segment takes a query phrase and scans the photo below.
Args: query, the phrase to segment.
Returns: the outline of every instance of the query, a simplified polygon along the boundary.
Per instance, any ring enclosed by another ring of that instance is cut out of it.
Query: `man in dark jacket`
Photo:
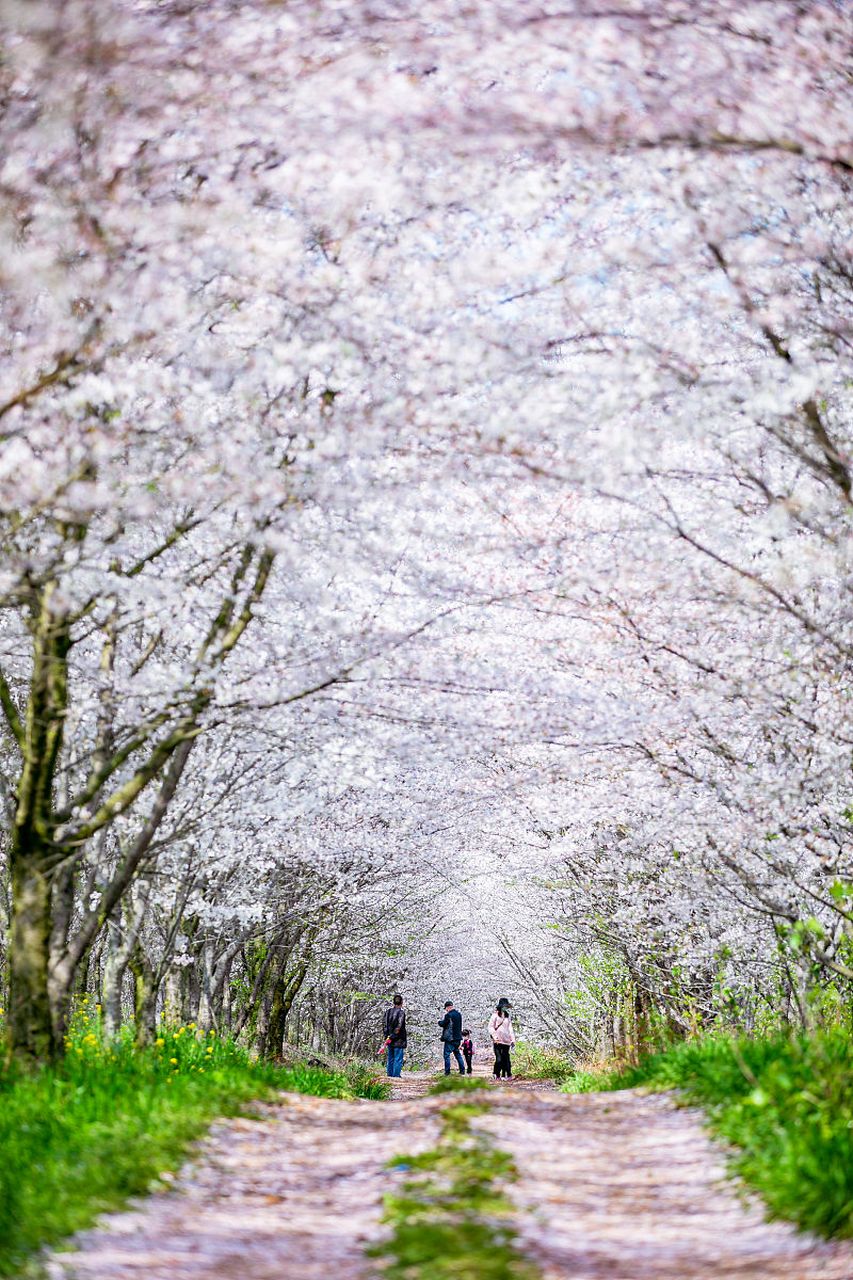
[[[387,1076],[398,1078],[401,1074],[404,1052],[407,1045],[406,1017],[403,1005],[403,997],[398,994],[393,997],[393,1004],[385,1012],[383,1020],[383,1030],[387,1051]]]
[[[451,1053],[457,1062],[460,1074],[465,1074],[465,1065],[460,1052],[460,1047],[462,1036],[462,1017],[460,1012],[455,1009],[452,1000],[445,1003],[445,1012],[444,1017],[439,1024],[442,1030],[441,1039],[443,1043],[445,1076],[451,1074]]]

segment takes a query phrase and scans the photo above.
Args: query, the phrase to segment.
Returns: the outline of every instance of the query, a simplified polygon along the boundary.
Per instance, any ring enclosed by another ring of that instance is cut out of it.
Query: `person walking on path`
[[[474,1044],[471,1035],[470,1029],[463,1029],[462,1034],[461,1050],[466,1064],[467,1074],[472,1074],[472,1062],[474,1050]]]
[[[386,1069],[388,1077],[400,1077],[402,1069],[404,1053],[407,1043],[406,1016],[401,995],[397,994],[393,998],[393,1003],[385,1012],[383,1020],[383,1030],[387,1051],[387,1060]]]
[[[489,1033],[493,1043],[495,1056],[494,1075],[497,1080],[503,1077],[512,1079],[512,1069],[510,1051],[515,1042],[510,1012],[511,1005],[505,997],[500,999],[489,1023]]]
[[[460,1045],[462,1037],[462,1022],[461,1013],[456,1010],[452,1001],[447,1001],[444,1006],[445,1010],[444,1018],[439,1023],[442,1029],[441,1040],[443,1042],[445,1075],[451,1075],[451,1054],[455,1058],[460,1074],[465,1074],[465,1066],[460,1051]]]

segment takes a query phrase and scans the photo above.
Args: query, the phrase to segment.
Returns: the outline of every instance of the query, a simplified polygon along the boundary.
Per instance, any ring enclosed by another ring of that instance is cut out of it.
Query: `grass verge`
[[[543,1079],[554,1080],[558,1085],[572,1077],[574,1073],[572,1061],[565,1052],[554,1048],[537,1046],[520,1040],[513,1051],[513,1072],[516,1077],[531,1079]]]
[[[503,1189],[517,1177],[511,1155],[496,1148],[488,1135],[471,1129],[471,1120],[488,1109],[483,1101],[460,1101],[443,1108],[440,1140],[436,1148],[418,1156],[398,1155],[388,1167],[408,1174],[399,1191],[386,1195],[384,1221],[391,1229],[391,1236],[370,1251],[370,1255],[383,1260],[382,1280],[535,1280],[539,1272],[516,1251],[516,1233],[511,1223],[512,1207]]]
[[[687,1042],[642,1060],[640,1066],[609,1074],[575,1073],[563,1086],[568,1093],[639,1086],[682,1090],[686,1099],[704,1107],[713,1133],[735,1147],[731,1168],[762,1196],[772,1216],[789,1220],[827,1237],[853,1238],[853,1041],[839,1029],[799,1038],[786,1036],[758,1039],[722,1037]]]
[[[89,1225],[98,1213],[120,1206],[128,1197],[145,1192],[180,1165],[191,1142],[204,1132],[214,1118],[243,1111],[252,1100],[273,1098],[278,1091],[287,1090],[332,1098],[385,1097],[385,1085],[360,1066],[337,1073],[297,1064],[284,1067],[252,1061],[243,1048],[202,1034],[193,1025],[162,1035],[150,1051],[138,1051],[125,1039],[110,1047],[102,1043],[96,1020],[83,1014],[77,1021],[64,1062],[28,1075],[9,1069],[0,1072],[0,1276],[13,1276],[33,1252]]]

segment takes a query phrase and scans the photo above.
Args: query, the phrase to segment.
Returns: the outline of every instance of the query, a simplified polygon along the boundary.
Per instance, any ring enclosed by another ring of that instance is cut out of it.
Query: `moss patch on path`
[[[482,1077],[454,1075],[438,1077],[428,1090],[429,1096],[434,1096],[452,1093],[462,1094],[484,1090],[491,1090],[494,1086],[490,1081]]]
[[[444,1108],[438,1146],[418,1156],[399,1155],[390,1162],[389,1169],[408,1173],[400,1189],[386,1196],[383,1221],[392,1229],[388,1238],[370,1252],[384,1262],[383,1275],[389,1280],[535,1280],[540,1273],[518,1253],[512,1220],[513,1208],[504,1189],[518,1177],[512,1156],[496,1147],[490,1136],[473,1128],[470,1121],[489,1110],[485,1101],[457,1102]]]

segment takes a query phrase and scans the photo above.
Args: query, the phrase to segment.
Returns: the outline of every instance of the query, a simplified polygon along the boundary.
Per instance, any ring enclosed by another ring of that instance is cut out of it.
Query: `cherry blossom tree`
[[[585,1052],[620,1018],[626,976],[646,1024],[654,1010],[677,1030],[726,1008],[793,1003],[807,1022],[813,994],[853,978],[849,781],[850,548],[848,11],[835,3],[514,3],[345,6],[39,0],[4,11],[0,426],[3,547],[0,694],[9,894],[9,1044],[32,1059],[59,1052],[70,996],[96,957],[112,1029],[120,1022],[124,975],[133,972],[141,1040],[165,1001],[280,1050],[293,1012],[319,1047],[366,1048],[373,987],[410,978],[428,1003],[469,968],[467,995],[482,1004],[500,981],[519,983],[533,1025]]]

